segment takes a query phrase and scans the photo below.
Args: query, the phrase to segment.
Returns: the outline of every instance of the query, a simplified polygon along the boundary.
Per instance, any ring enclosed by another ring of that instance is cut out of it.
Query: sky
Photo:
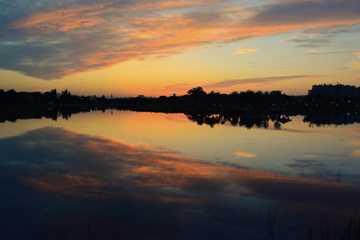
[[[360,86],[360,0],[176,0],[0,0],[0,89],[22,91],[49,91],[56,88],[59,93],[66,89],[77,95],[101,95],[119,97],[129,97],[141,95],[152,97],[178,95],[184,95],[191,88],[201,86],[207,92],[230,93],[234,91],[258,90],[265,91],[280,90],[289,95],[305,95],[314,84],[344,84]]]

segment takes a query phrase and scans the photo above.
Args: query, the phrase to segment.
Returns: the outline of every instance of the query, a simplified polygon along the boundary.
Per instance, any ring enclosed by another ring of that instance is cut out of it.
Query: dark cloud
[[[296,163],[285,165],[292,168],[302,168],[300,169],[308,168],[310,166],[324,167],[324,164],[319,162],[315,160],[308,160],[298,159],[294,159],[294,162]]]
[[[305,29],[301,31],[304,34],[319,34],[331,36],[335,36],[339,34],[350,33],[355,33],[359,32],[359,27],[357,26],[352,27],[348,28],[349,27],[336,25],[334,26],[328,26],[311,28]]]
[[[221,161],[217,161],[218,164],[222,166],[234,168],[245,169],[250,169],[247,167],[241,166],[237,164],[226,162]]]
[[[318,44],[300,44],[295,47],[300,48],[316,48],[325,46],[326,45]]]
[[[318,44],[316,45],[328,44],[330,41],[330,39],[322,38],[323,39],[316,38],[318,39],[311,38],[306,35],[307,36],[301,35],[292,38],[286,41],[289,41],[287,42],[301,43]]]
[[[319,32],[320,33],[309,33],[301,32],[303,33],[284,40],[280,42],[288,42],[297,43],[296,47],[299,48],[315,48],[329,46],[336,46],[340,44],[348,44],[350,43],[343,42],[339,43],[335,41],[335,39],[338,35],[339,34],[344,33],[341,31],[335,31],[332,33],[327,32],[323,33]]]
[[[302,48],[314,48],[335,45],[334,40],[339,34],[355,33],[359,30],[358,26],[360,19],[360,4],[354,1],[344,1],[332,0],[330,1],[285,1],[284,3],[265,6],[264,8],[260,8],[258,13],[253,17],[248,20],[250,24],[259,25],[257,24],[271,25],[298,26],[302,34],[297,35],[285,41],[299,44],[295,47]],[[327,22],[329,24],[323,24]]]
[[[310,159],[294,159],[294,163],[286,164],[284,166],[292,169],[293,172],[297,174],[297,176],[298,176],[305,179],[316,179],[326,181],[330,181],[337,182],[337,176],[336,178],[335,172],[331,172],[327,167],[326,163],[322,161]]]
[[[300,75],[296,76],[282,76],[274,77],[254,78],[244,79],[226,80],[214,83],[210,83],[206,85],[203,85],[204,88],[213,88],[211,87],[219,88],[232,87],[230,86],[245,84],[251,84],[255,83],[264,84],[268,84],[274,82],[302,78],[315,78],[318,76],[303,75]]]
[[[345,181],[350,181],[354,183],[359,183],[360,175],[356,173],[343,172],[342,169],[348,164],[344,161],[337,163],[337,168],[334,168],[335,164],[334,162],[330,163],[326,160],[304,159],[294,159],[292,163],[282,165],[291,169],[294,174],[295,172],[297,176],[303,179],[316,179],[321,181],[342,183],[340,182]],[[330,155],[331,157],[342,158],[351,157],[349,156]],[[321,153],[316,155],[312,155],[315,157],[322,157]]]
[[[330,0],[328,1],[305,1],[303,2],[295,1],[283,4],[273,4],[260,7],[257,14],[247,20],[248,24],[259,25],[298,25],[306,23],[311,24],[307,27],[314,27],[315,23],[328,22],[333,22],[335,26],[337,21],[341,20],[345,22],[348,21],[354,21],[354,24],[359,22],[360,14],[360,5],[357,1],[347,0],[343,1],[335,0]]]
[[[329,46],[335,46],[341,44],[350,44],[346,42],[339,43],[335,41],[336,37],[342,34],[352,33],[356,33],[360,30],[357,26],[352,28],[342,28],[342,26],[332,26],[328,27],[311,28],[302,30],[301,33],[290,38],[280,42],[291,42],[299,44],[295,46],[298,48],[313,48]]]
[[[314,51],[311,51],[307,52],[307,55],[325,55],[340,54],[355,54],[358,52],[352,51],[342,51],[326,52],[320,52]]]
[[[331,154],[323,153],[309,152],[304,154],[319,156],[331,157],[338,158],[351,158],[355,156],[347,155]]]

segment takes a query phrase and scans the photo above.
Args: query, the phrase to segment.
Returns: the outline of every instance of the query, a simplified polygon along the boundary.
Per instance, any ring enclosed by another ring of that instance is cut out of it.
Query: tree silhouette
[[[203,89],[203,88],[199,86],[200,87],[193,88],[189,90],[188,91],[187,93],[195,100],[204,100],[206,96],[206,92]]]
[[[62,91],[62,93],[60,97],[62,103],[70,103],[71,99],[71,94],[67,89],[64,91]]]

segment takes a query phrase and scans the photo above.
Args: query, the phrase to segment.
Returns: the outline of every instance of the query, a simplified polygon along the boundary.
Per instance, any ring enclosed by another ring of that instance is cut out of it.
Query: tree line
[[[58,94],[56,89],[44,93],[38,92],[17,92],[13,89],[6,91],[0,88],[0,103],[5,104],[34,105],[48,104],[50,102],[54,104],[68,104],[89,103],[93,103],[101,101],[112,102],[116,100],[130,101],[137,102],[140,100],[145,101],[150,101],[160,100],[157,102],[162,102],[173,99],[186,100],[190,100],[198,102],[207,101],[226,101],[230,100],[241,101],[256,101],[258,102],[275,101],[289,97],[287,95],[283,94],[278,89],[277,91],[265,92],[259,91],[255,92],[250,90],[243,92],[237,92],[235,91],[230,94],[222,94],[218,92],[211,91],[210,93],[206,93],[200,86],[189,90],[187,95],[177,97],[175,96],[168,97],[164,96],[160,96],[159,98],[148,98],[144,97],[130,98],[121,98],[107,99],[103,94],[102,97],[90,96],[82,96],[72,95],[67,89]]]
[[[80,96],[71,94],[67,89],[59,93],[54,89],[45,93],[37,92],[17,92],[13,89],[6,91],[0,89],[0,110],[13,108],[15,106],[21,108],[32,106],[37,107],[51,106],[55,107],[72,106],[111,106],[119,108],[137,111],[170,112],[196,112],[211,113],[230,112],[240,114],[247,114],[253,111],[263,114],[269,113],[298,114],[307,111],[358,111],[360,106],[360,98],[355,98],[349,99],[345,98],[329,99],[320,98],[317,96],[308,95],[304,96],[291,96],[284,94],[279,90],[268,92],[250,90],[239,92],[235,91],[229,94],[225,94],[212,91],[208,93],[204,91],[202,87],[194,87],[182,96],[162,96],[155,98],[149,98],[142,96],[131,98],[106,98],[103,94],[101,97],[93,96]]]
[[[67,89],[58,94],[56,89],[42,93],[40,92],[17,92],[13,89],[6,91],[0,88],[0,104],[21,105],[21,106],[36,105],[36,106],[43,105],[71,104],[101,103],[101,101],[106,101],[104,94],[102,97],[90,96],[82,96],[72,95]]]

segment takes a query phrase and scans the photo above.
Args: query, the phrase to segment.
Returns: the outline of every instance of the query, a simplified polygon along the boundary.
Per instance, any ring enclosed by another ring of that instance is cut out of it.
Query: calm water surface
[[[291,122],[274,124],[270,119],[267,129],[255,127],[249,129],[229,121],[211,126],[204,124],[200,125],[181,114],[145,113],[113,110],[72,115],[70,119],[37,119],[0,123],[0,239],[308,239],[308,229],[313,229],[314,239],[321,239],[326,228],[339,230],[345,228],[350,217],[360,218],[360,124],[316,126],[303,121],[304,116],[290,117]]]

